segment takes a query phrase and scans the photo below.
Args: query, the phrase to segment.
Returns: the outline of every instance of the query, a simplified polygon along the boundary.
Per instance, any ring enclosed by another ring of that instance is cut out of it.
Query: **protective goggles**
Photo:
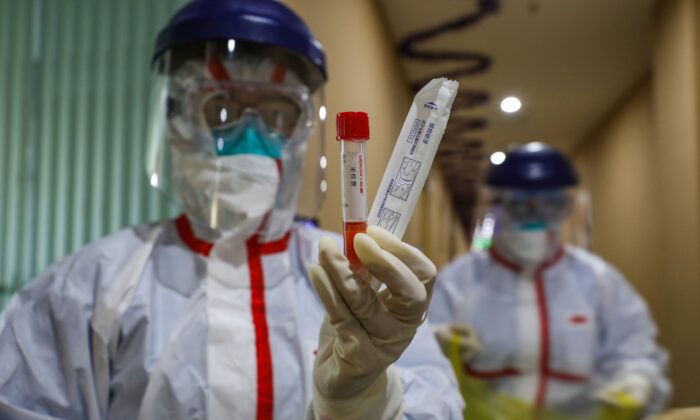
[[[493,194],[493,204],[499,207],[504,218],[511,222],[531,226],[544,226],[558,223],[567,217],[571,209],[572,201],[570,195],[563,189],[561,190],[495,190]]]
[[[273,134],[278,135],[287,140],[292,139],[301,128],[310,126],[312,117],[312,106],[310,102],[308,88],[302,85],[293,85],[277,84],[263,82],[202,80],[191,84],[183,98],[169,97],[168,118],[182,118],[208,133],[221,131],[231,127],[245,118],[258,117]]]

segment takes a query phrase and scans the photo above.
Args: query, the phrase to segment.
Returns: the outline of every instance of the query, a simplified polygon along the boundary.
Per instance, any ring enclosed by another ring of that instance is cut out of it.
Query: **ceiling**
[[[458,207],[472,206],[474,199],[474,184],[479,179],[485,157],[510,145],[538,139],[567,151],[592,133],[618,101],[647,74],[649,66],[653,0],[529,0],[515,1],[493,0],[377,0],[395,42],[407,77],[416,89],[432,77],[447,76],[460,81],[460,92],[453,106],[452,115],[438,160]],[[519,97],[524,105],[517,114],[505,114],[499,110],[500,99],[511,94]]]

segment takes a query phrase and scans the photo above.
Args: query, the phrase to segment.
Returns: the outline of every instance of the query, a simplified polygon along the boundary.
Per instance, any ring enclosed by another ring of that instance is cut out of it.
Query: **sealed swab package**
[[[406,229],[426,180],[449,118],[451,107],[459,87],[458,82],[442,78],[432,80],[417,93],[406,118],[387,166],[369,215],[368,224],[382,227],[401,239]]]

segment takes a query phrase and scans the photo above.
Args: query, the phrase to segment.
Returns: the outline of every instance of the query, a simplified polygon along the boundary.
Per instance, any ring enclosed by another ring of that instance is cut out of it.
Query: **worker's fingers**
[[[417,319],[421,319],[426,308],[428,300],[426,287],[409,268],[395,256],[380,247],[372,238],[365,234],[357,234],[354,239],[355,250],[358,257],[365,267],[380,281],[386,285],[392,298],[384,302],[392,314],[398,319],[405,322],[415,323]]]
[[[447,324],[443,324],[434,327],[434,333],[437,340],[441,346],[445,349],[445,353],[447,354],[447,350],[449,349],[449,345],[451,340],[451,335],[452,337],[450,326]]]
[[[319,262],[326,272],[333,285],[342,297],[344,302],[352,313],[371,335],[381,337],[387,336],[395,326],[387,324],[386,320],[388,317],[387,310],[379,300],[376,293],[370,286],[368,282],[362,279],[349,268],[349,262],[340,251],[335,241],[329,238],[322,238],[319,242]]]
[[[475,333],[473,329],[469,325],[460,323],[456,323],[454,324],[450,324],[450,328],[453,334],[456,334],[462,337],[475,337]]]
[[[378,243],[380,247],[393,255],[403,262],[418,278],[425,286],[430,296],[437,273],[437,269],[429,258],[416,248],[398,239],[388,231],[377,226],[369,226],[367,230],[367,234]]]
[[[315,376],[315,380],[323,382],[335,378],[337,366],[326,362],[333,357],[338,357],[345,369],[363,365],[363,359],[372,343],[371,339],[356,317],[352,313],[323,267],[316,264],[311,264],[308,269],[311,280],[326,310],[327,314],[322,324],[319,339],[319,345],[315,363],[331,370],[330,374]],[[332,387],[330,383],[326,383],[325,387]]]
[[[477,353],[481,350],[481,346],[475,334],[472,332],[463,335],[464,329],[460,328],[462,324],[443,324],[434,327],[435,335],[443,351],[448,357],[452,357],[452,352],[456,351],[462,361],[467,362]],[[464,325],[467,329],[471,330],[468,326]]]
[[[316,264],[311,264],[308,268],[309,277],[317,293],[327,312],[331,326],[335,329],[347,327],[357,322],[338,291],[336,289],[333,283],[324,268]]]
[[[453,334],[459,336],[460,344],[465,348],[473,349],[473,351],[478,351],[481,347],[480,343],[479,338],[473,328],[468,325],[464,324],[452,324],[452,330]]]

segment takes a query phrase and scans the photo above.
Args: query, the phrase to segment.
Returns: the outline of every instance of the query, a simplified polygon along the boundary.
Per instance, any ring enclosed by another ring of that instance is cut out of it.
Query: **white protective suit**
[[[260,244],[258,237],[225,239],[212,245],[196,237],[185,215],[174,221],[128,229],[96,242],[60,262],[18,293],[0,319],[0,419],[196,419],[215,418],[238,419],[302,419],[307,415],[312,397],[312,370],[321,324],[325,312],[307,276],[307,265],[317,257],[317,241],[322,231],[296,225],[280,239]],[[423,325],[394,367],[404,389],[404,419],[459,419],[463,403],[455,385],[454,377],[427,325]]]
[[[558,250],[554,256],[536,269],[525,270],[502,256],[492,247],[490,252],[475,252],[464,255],[444,268],[438,275],[429,314],[429,321],[434,325],[453,323],[470,325],[480,342],[480,349],[470,361],[462,364],[464,376],[483,384],[500,395],[507,395],[507,401],[520,401],[525,406],[536,409],[543,407],[564,415],[594,418],[599,401],[595,401],[595,391],[620,373],[639,372],[651,381],[653,389],[648,411],[657,411],[663,407],[670,393],[670,386],[664,375],[668,355],[655,344],[656,329],[644,302],[616,270],[597,256],[576,247],[566,246]],[[474,400],[465,395],[468,404],[467,411]]]

